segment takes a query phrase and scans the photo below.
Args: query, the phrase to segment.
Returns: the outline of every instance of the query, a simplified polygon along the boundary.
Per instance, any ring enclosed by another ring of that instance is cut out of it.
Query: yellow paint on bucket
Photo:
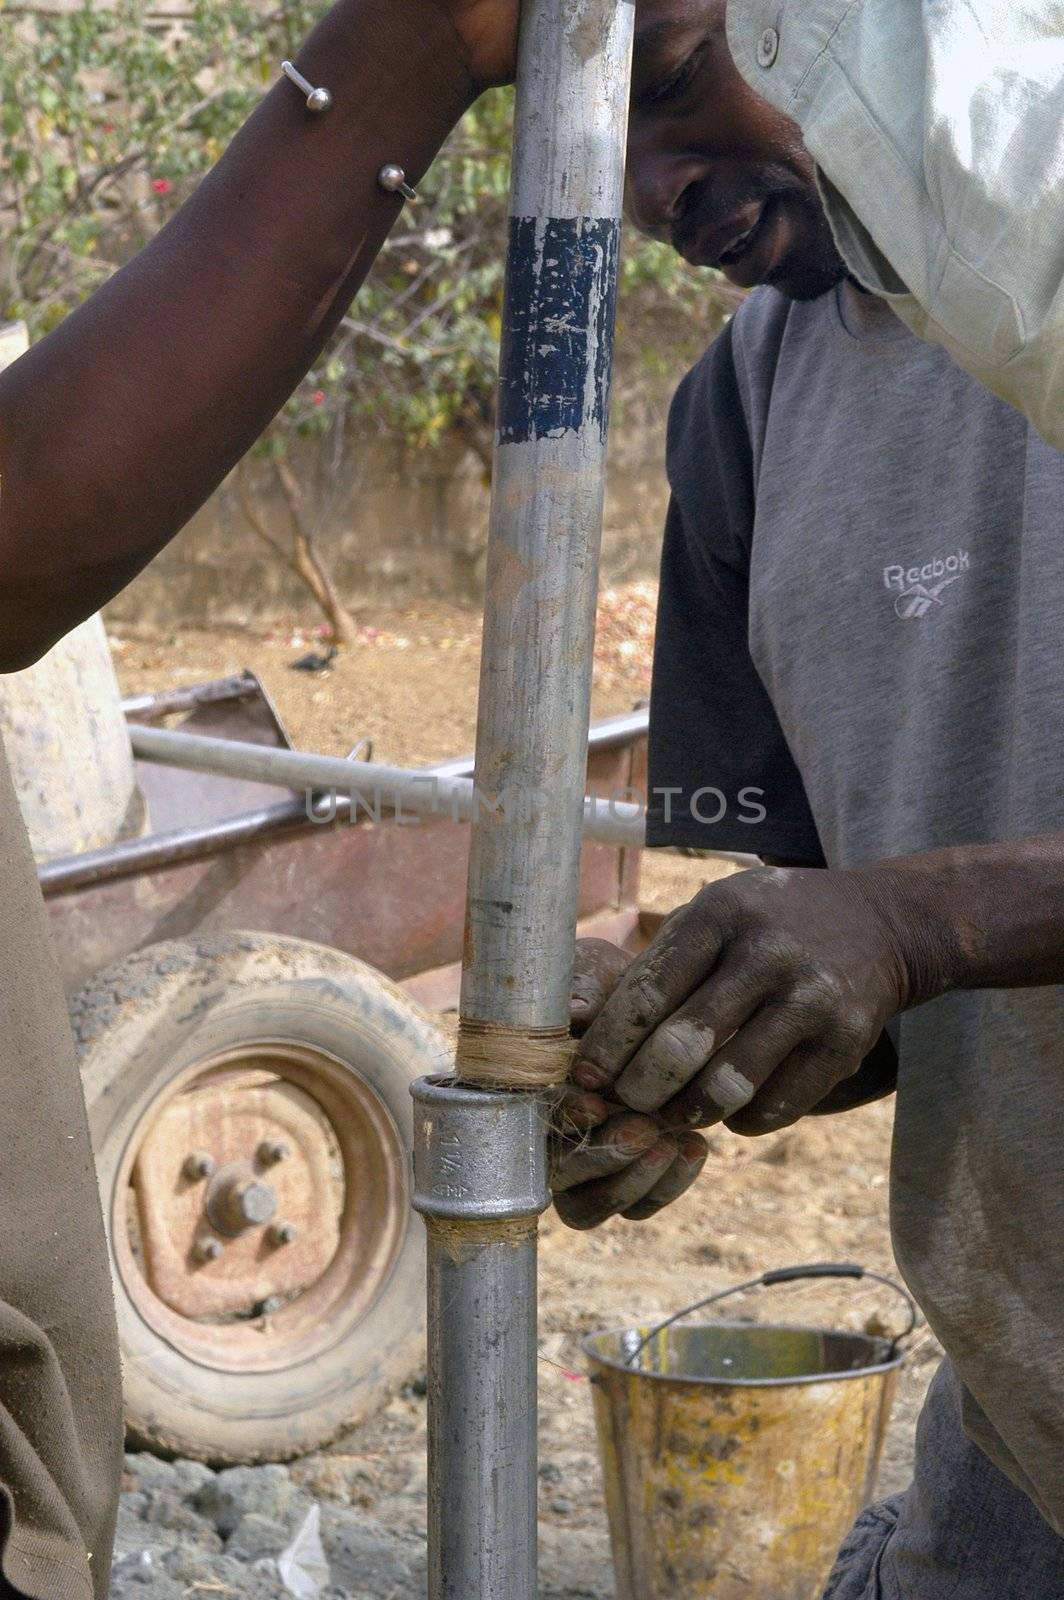
[[[857,1514],[871,1499],[902,1357],[890,1340],[810,1328],[716,1323],[602,1332],[583,1341],[590,1365],[619,1600],[818,1600],[840,1545]]]

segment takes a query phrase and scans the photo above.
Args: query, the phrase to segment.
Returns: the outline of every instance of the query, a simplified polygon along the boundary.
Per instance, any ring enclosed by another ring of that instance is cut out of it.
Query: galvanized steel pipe
[[[478,787],[537,799],[473,821],[460,1027],[497,1046],[500,1082],[514,1040],[564,1040],[568,1032],[581,832],[579,809],[587,747],[633,17],[631,0],[523,0],[522,23],[476,762]],[[545,1202],[545,1109],[536,1097],[425,1083],[414,1087],[416,1204],[427,1220],[429,1275],[429,1600],[536,1600],[536,1212]],[[486,1172],[482,1153],[495,1144],[504,1160]],[[529,1166],[537,1181],[516,1193]]]
[[[542,798],[529,820],[519,815],[473,829],[463,1018],[532,1029],[568,1027],[580,833],[572,800],[582,792],[589,720],[632,31],[634,6],[623,0],[529,0],[523,7],[508,260],[476,754],[477,784],[492,792],[514,791]]]
[[[448,1080],[422,1080],[413,1087],[415,1118],[414,1205],[425,1217],[427,1231],[429,1600],[536,1600],[537,1218],[549,1202],[541,1102],[534,1096],[469,1089]]]

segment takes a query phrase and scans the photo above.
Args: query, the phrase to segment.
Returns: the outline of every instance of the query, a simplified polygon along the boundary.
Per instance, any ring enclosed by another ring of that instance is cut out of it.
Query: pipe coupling
[[[539,1215],[550,1202],[546,1152],[548,1110],[543,1100],[529,1094],[471,1088],[450,1077],[422,1078],[410,1086],[414,1104],[413,1207],[426,1217],[460,1221],[499,1221]]]

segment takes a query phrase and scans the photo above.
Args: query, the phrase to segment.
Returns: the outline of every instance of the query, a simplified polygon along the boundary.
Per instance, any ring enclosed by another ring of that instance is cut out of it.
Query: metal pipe
[[[427,1296],[430,1345],[429,1388],[429,1600],[535,1600],[537,1463],[535,1450],[537,1331],[537,1218],[549,1201],[540,1103],[526,1094],[505,1095],[455,1086],[453,1080],[427,1079],[415,1084],[414,1206],[424,1215],[427,1229]]]
[[[529,821],[473,827],[467,945],[472,953],[463,978],[462,1018],[523,1028],[568,1030],[580,836],[573,798],[582,792],[589,720],[634,5],[621,0],[531,0],[522,10],[509,242],[477,735],[477,780],[482,789],[540,794],[543,802]]]
[[[45,898],[210,857],[239,847],[296,832],[309,831],[317,826],[307,815],[305,802],[287,801],[222,821],[129,840],[76,855],[49,859],[37,865],[38,883]],[[334,825],[349,819],[350,802],[339,802]]]
[[[578,892],[580,809],[587,746],[633,11],[627,0],[526,0],[522,7],[513,170],[477,743],[477,783],[486,791],[537,794],[538,805],[473,821],[460,1022],[497,1036],[567,1037]],[[531,1206],[521,1211],[522,1236],[513,1241],[516,1168],[485,1174],[480,1153],[493,1148],[545,1172],[546,1109],[536,1098],[470,1092],[454,1082],[414,1088],[418,1204],[428,1226],[429,1450],[429,1600],[536,1600],[536,1257]],[[450,1168],[441,1149],[441,1124],[450,1127]],[[519,1130],[502,1120],[513,1108],[524,1113]]]
[[[206,858],[246,845],[255,844],[296,833],[317,831],[351,822],[351,799],[338,794],[334,814],[327,823],[315,823],[307,813],[306,801],[287,801],[218,822],[141,837],[70,856],[52,858],[37,865],[38,884],[45,898]],[[715,852],[706,859],[728,861],[746,869],[760,865],[759,857],[727,852]]]
[[[647,737],[649,730],[649,712],[644,705],[638,709],[602,718],[593,723],[588,734],[587,747],[589,752],[610,750],[627,747],[639,740]],[[475,769],[475,756],[464,756],[445,763],[435,764],[431,770],[471,776]]]
[[[618,847],[641,847],[645,841],[645,815],[641,806],[622,799],[585,797],[582,811],[583,771],[576,786],[562,792],[553,784],[523,785],[517,773],[512,784],[490,790],[466,777],[453,776],[449,765],[416,769],[325,756],[226,739],[132,724],[128,729],[134,754],[140,759],[311,792],[330,791],[351,796],[356,810],[377,817],[386,809],[415,816],[446,814],[459,822],[489,811],[522,817],[545,817],[551,825],[557,815],[571,809],[578,848],[582,825],[584,837]]]
[[[308,816],[306,800],[285,801],[214,823],[195,825],[163,834],[152,834],[71,856],[52,858],[38,865],[38,882],[46,898],[130,876],[198,860],[249,844],[254,844],[293,833],[316,831],[323,826],[338,826],[351,820],[352,807],[350,797],[338,793],[331,821],[327,825]],[[590,750],[608,750],[627,745],[647,733],[647,712],[639,711],[604,719],[593,726],[588,744]],[[472,777],[475,758],[465,756],[421,770],[446,776]],[[758,864],[757,859],[721,853],[719,858],[749,866]],[[643,844],[633,836],[632,848]]]

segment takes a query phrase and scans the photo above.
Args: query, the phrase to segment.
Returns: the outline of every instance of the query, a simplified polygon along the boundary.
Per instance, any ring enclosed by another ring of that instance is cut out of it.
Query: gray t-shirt
[[[986,843],[1064,829],[1064,458],[939,351],[915,339],[884,305],[847,287],[809,304],[792,304],[771,290],[757,291],[680,388],[670,421],[669,468],[673,497],[666,534],[652,709],[650,843],[703,845],[842,867],[955,844]],[[1064,987],[953,994],[903,1016],[897,1028],[900,1064],[892,1171],[892,1231],[898,1262],[966,1385],[965,1422],[972,1435],[1064,1534]]]

